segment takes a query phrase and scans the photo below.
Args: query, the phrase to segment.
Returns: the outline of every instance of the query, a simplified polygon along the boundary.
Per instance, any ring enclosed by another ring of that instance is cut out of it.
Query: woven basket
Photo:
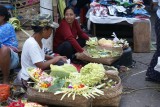
[[[122,91],[122,86],[120,77],[117,75],[112,75],[107,73],[108,78],[110,78],[116,81],[118,81],[118,83],[115,87],[106,89],[103,89],[104,93],[104,94],[103,96],[99,96],[94,99],[93,100],[92,105],[95,106],[100,107],[109,106],[113,106],[118,107],[120,102]]]
[[[72,98],[73,97],[66,97],[62,100],[60,100],[62,96],[62,94],[54,95],[54,93],[48,92],[37,92],[39,91],[34,89],[30,87],[28,88],[27,89],[27,96],[29,101],[37,102],[39,103],[53,105],[63,106],[78,107],[90,107],[92,102],[92,100],[90,99],[86,99],[86,98],[82,96],[79,96],[77,95],[74,101]]]
[[[118,59],[119,59],[123,52],[122,48],[107,48],[99,46],[98,48],[97,46],[97,49],[104,48],[110,50],[119,52],[121,54],[119,56],[111,57],[96,58],[94,58],[90,57],[89,53],[86,51],[86,47],[84,47],[84,52],[79,54],[77,54],[77,59],[78,59],[89,62],[100,63],[108,65],[110,65]]]
[[[97,97],[97,95],[95,99],[86,99],[85,97],[76,95],[75,101],[74,99],[73,101],[72,97],[64,97],[64,99],[62,100],[60,100],[62,96],[62,94],[54,95],[54,93],[48,92],[38,92],[38,90],[31,88],[33,87],[28,87],[27,90],[27,96],[29,101],[37,102],[39,103],[53,105],[63,106],[80,107],[88,107],[92,106],[90,105],[99,107],[102,106],[118,106],[121,98],[122,89],[121,80],[119,76],[117,75],[113,75],[106,73],[108,77],[116,81],[118,81],[118,83],[115,87],[103,90],[105,95]]]

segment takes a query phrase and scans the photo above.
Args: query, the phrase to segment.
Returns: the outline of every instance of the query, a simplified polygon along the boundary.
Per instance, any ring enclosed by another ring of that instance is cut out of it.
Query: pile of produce
[[[103,65],[101,64],[94,63],[90,63],[81,68],[80,72],[79,74],[77,70],[73,65],[69,64],[66,64],[62,66],[50,65],[51,69],[50,75],[47,74],[47,76],[52,76],[53,80],[51,83],[51,86],[47,87],[47,89],[46,91],[54,93],[55,95],[60,94],[62,94],[61,101],[65,96],[69,97],[71,96],[73,100],[76,98],[76,95],[84,96],[86,98],[94,98],[97,96],[104,95],[104,93],[101,89],[106,87],[110,87],[116,85],[117,82],[112,81],[114,80],[109,79],[105,73],[105,70]],[[34,70],[32,69],[32,72],[36,70]],[[34,77],[32,76],[31,76],[32,78]],[[30,70],[29,72],[31,72]],[[33,74],[35,73],[31,73]]]
[[[111,40],[108,39],[108,40],[104,38],[100,38],[102,39],[98,40],[98,44],[101,46],[108,47],[114,47],[114,45],[115,43]]]
[[[97,37],[90,37],[89,40],[86,41],[86,43],[87,45],[92,47],[93,46],[97,46],[98,45],[98,41]]]
[[[85,47],[86,51],[90,57],[94,58],[98,58],[111,57],[120,56],[121,55],[121,51],[113,49],[108,49],[100,47],[91,47],[87,46]]]
[[[125,48],[129,47],[129,44],[127,40],[126,39],[122,39],[121,37],[121,39],[117,38],[117,37],[113,31],[113,34],[111,36],[115,38],[113,40],[104,38],[102,38],[98,40],[98,38],[96,37],[90,37],[88,41],[86,41],[86,45],[90,47],[99,46],[101,46],[107,48],[120,47]]]
[[[115,41],[108,39],[102,38],[98,40],[96,37],[90,37],[90,39],[86,42],[87,46],[84,48],[86,52],[87,52],[90,57],[95,58],[100,58],[109,57],[113,57],[120,56],[122,53],[123,52],[119,50],[121,49],[122,51],[123,44],[122,42],[125,42],[123,41],[121,40],[123,39],[119,40],[118,39]],[[127,44],[127,42],[126,40],[125,43],[124,44],[128,45]]]

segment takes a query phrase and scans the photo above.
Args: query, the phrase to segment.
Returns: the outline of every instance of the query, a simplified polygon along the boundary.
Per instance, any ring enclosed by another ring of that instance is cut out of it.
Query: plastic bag
[[[160,72],[160,57],[158,57],[157,65],[154,67],[154,71],[155,70],[159,72]]]
[[[6,84],[0,84],[0,102],[6,101],[10,95],[10,86]]]

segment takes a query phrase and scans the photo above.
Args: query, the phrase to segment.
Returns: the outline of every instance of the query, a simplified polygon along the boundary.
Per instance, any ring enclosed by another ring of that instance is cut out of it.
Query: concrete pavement
[[[122,83],[124,88],[121,100],[120,105],[119,107],[160,107],[160,84],[152,83],[154,82],[145,81],[145,77],[146,71],[154,53],[154,51],[149,52],[151,53],[133,53],[133,60],[137,61],[136,62],[135,67],[130,69],[130,71],[123,73],[120,74],[121,80],[122,78]],[[148,10],[151,15],[151,24],[152,30],[151,41],[154,42],[155,42],[156,38],[155,40],[154,24],[155,16],[155,11],[153,10],[151,11],[149,7]],[[129,92],[127,95],[126,92]]]

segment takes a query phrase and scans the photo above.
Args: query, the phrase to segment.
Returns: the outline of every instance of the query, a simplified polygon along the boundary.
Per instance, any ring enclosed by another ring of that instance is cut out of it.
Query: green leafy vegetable
[[[57,78],[56,80],[55,78],[54,85],[50,86],[48,89],[49,92],[51,92],[55,93],[56,91],[60,91],[61,89],[65,84],[65,79],[63,79]]]
[[[85,84],[89,86],[93,86],[97,84],[103,79],[105,74],[105,70],[102,64],[92,63],[90,63],[81,68],[80,72],[81,76],[81,80],[83,84]]]
[[[68,78],[70,74],[70,73],[77,72],[76,66],[75,68],[73,65],[69,64],[65,64],[62,66],[54,65],[50,65],[51,71],[50,75],[55,77],[64,78]]]

